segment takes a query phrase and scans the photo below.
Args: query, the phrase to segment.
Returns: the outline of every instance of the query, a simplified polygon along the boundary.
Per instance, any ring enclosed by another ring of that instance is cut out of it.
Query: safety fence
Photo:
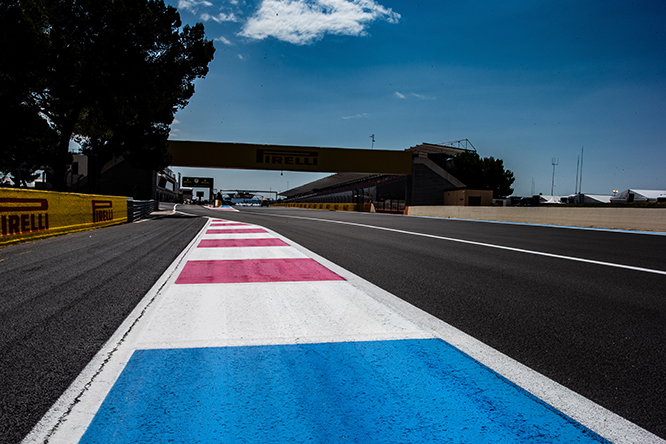
[[[405,200],[391,199],[382,200],[373,202],[376,212],[381,213],[403,214],[405,209]]]
[[[128,222],[133,222],[137,220],[147,218],[153,211],[157,211],[160,203],[156,200],[139,200],[127,199],[127,210]]]

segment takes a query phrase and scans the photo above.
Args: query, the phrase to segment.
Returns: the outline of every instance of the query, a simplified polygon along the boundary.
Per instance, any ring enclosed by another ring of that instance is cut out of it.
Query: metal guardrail
[[[134,222],[134,221],[148,217],[152,212],[158,210],[159,201],[155,200],[139,200],[127,199],[127,206],[128,222]]]

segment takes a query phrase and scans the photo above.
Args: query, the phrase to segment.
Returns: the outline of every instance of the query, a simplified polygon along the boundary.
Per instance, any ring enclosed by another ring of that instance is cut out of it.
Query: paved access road
[[[640,234],[383,215],[272,208],[240,208],[240,212],[223,212],[190,206],[178,206],[181,211],[258,224],[271,229],[398,296],[582,395],[666,439],[666,235]]]
[[[127,224],[0,248],[0,443],[20,442],[83,369],[172,262],[204,225],[204,218],[170,215]]]

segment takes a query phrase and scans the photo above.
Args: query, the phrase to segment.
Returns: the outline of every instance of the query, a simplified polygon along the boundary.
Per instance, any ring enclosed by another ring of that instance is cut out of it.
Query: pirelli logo
[[[0,224],[2,236],[7,236],[32,232],[48,230],[49,228],[48,199],[26,198],[0,198]]]
[[[104,222],[113,220],[113,202],[110,200],[92,200],[93,223]]]
[[[283,150],[284,149],[257,149],[256,162],[260,164],[279,165],[289,165],[312,166],[316,166],[318,163],[318,159],[319,153],[315,151]]]

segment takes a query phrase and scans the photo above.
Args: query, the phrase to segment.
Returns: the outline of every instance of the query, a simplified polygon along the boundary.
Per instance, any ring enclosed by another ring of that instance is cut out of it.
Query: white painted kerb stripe
[[[205,226],[155,285],[83,372],[26,438],[23,443],[50,442],[54,444],[75,442],[82,435],[135,349],[151,348],[214,347],[244,345],[331,342],[418,338],[440,338],[527,390],[534,395],[613,442],[631,444],[666,443],[660,438],[530,369],[457,329],[280,235],[267,229],[269,235],[284,241],[299,254],[313,259],[345,279],[345,281],[325,282],[174,285],[175,280],[186,261],[210,249],[194,247],[203,237],[208,238]],[[260,248],[248,248],[248,257],[262,258],[268,253]]]

